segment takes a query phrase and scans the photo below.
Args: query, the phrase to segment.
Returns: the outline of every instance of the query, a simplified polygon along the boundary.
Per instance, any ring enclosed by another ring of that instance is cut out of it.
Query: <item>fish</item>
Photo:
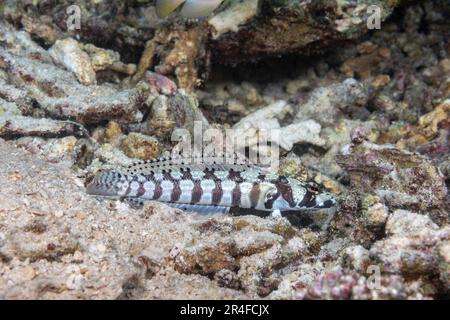
[[[119,197],[138,207],[143,205],[143,201],[148,200],[163,202],[173,207],[187,211],[209,214],[214,213],[229,213],[231,209],[252,209],[258,211],[268,211],[274,216],[279,216],[281,212],[296,210],[321,209],[330,208],[336,206],[336,201],[333,195],[325,191],[321,191],[314,183],[306,183],[295,179],[272,173],[255,165],[239,162],[236,158],[230,163],[222,158],[203,158],[199,161],[191,158],[175,159],[169,157],[146,161],[138,161],[122,169],[111,169],[98,172],[87,184],[87,194],[106,197]]]
[[[157,0],[156,5],[156,9],[157,15],[161,18],[167,17],[169,15],[184,3],[184,4],[181,10],[181,15],[186,18],[193,19],[205,17],[211,14],[224,0]]]

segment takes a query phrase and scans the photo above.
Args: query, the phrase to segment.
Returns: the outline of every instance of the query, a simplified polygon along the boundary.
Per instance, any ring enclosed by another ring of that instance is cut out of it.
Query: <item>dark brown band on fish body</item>
[[[261,191],[259,183],[254,183],[250,193],[250,196],[251,208],[255,208],[257,206]]]
[[[241,197],[241,192],[240,185],[241,184],[237,183],[232,192],[232,206],[237,207],[241,206],[240,205]]]
[[[171,192],[171,202],[177,202],[179,199],[181,195],[181,187],[180,189],[179,181],[172,176],[171,171],[172,170],[162,170],[163,176],[163,180],[172,182],[173,188]]]
[[[163,190],[161,186],[161,181],[153,181],[155,185],[153,197],[153,200],[157,200],[162,196]]]
[[[288,203],[291,208],[293,208],[297,205],[296,204],[293,198],[292,189],[289,185],[282,183],[277,183],[277,188],[279,191],[284,200]]]
[[[215,181],[215,187],[212,191],[212,203],[215,204],[220,204],[223,194],[223,188],[222,190],[221,180],[217,179]]]
[[[316,205],[315,194],[309,191],[307,191],[302,201],[300,202],[299,207],[309,208],[317,206]]]
[[[174,180],[174,178],[172,181],[173,185],[173,189],[171,195],[171,202],[176,202],[180,199],[182,191],[181,190],[180,185],[178,180]]]
[[[193,180],[194,186],[192,190],[191,204],[195,204],[199,202],[201,199],[203,192],[201,185],[201,181],[199,180]]]
[[[146,190],[145,191],[144,184],[145,183],[137,182],[139,183],[139,187],[137,193],[137,197],[140,197],[144,195]]]

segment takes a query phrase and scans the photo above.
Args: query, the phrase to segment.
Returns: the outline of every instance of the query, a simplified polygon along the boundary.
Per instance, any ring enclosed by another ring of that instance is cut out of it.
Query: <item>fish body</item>
[[[153,200],[167,203],[179,208],[191,211],[212,212],[227,212],[232,208],[251,209],[265,211],[281,211],[328,208],[333,207],[336,202],[331,194],[319,191],[310,184],[306,184],[297,180],[274,174],[264,172],[261,168],[246,164],[235,164],[229,165],[219,164],[215,161],[210,164],[194,164],[187,162],[175,163],[170,159],[160,159],[155,161],[138,162],[122,170],[107,170],[99,173],[87,184],[87,192],[92,195],[105,196],[116,196],[128,199],[147,200]]]

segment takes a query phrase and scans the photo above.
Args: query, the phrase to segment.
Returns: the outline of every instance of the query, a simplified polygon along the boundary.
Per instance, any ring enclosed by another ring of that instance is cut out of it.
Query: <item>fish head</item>
[[[320,190],[316,184],[312,183],[303,183],[297,180],[284,177],[279,177],[278,179],[273,181],[274,187],[268,190],[265,194],[264,206],[266,210],[275,210],[286,211],[297,210],[318,209],[322,209],[334,207],[336,203],[334,196],[330,193]]]
[[[336,205],[336,201],[334,196],[330,193],[322,190],[314,183],[311,182],[306,184],[292,184],[292,198],[295,205],[294,210],[317,209],[322,209],[331,208]]]

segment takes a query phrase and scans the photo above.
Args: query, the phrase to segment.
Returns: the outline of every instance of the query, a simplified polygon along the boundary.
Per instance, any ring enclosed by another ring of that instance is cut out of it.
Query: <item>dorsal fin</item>
[[[163,171],[181,171],[185,170],[198,171],[210,170],[221,171],[227,171],[231,170],[239,172],[245,171],[251,169],[259,171],[263,171],[260,167],[253,165],[245,158],[237,156],[226,157],[224,156],[194,156],[190,157],[176,156],[170,157],[163,157],[153,160],[139,161],[130,165],[125,168],[125,173],[133,175],[141,174],[144,175],[154,173],[160,173]]]

